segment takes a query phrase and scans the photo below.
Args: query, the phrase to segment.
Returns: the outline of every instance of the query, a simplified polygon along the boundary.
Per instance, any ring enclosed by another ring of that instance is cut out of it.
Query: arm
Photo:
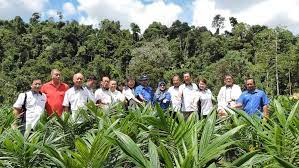
[[[269,119],[269,116],[268,105],[264,105],[263,108],[263,114],[264,118]]]

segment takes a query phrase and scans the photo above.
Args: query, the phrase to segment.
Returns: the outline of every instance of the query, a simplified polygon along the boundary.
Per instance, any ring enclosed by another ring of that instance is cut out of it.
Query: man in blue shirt
[[[135,96],[141,101],[145,101],[147,103],[151,103],[153,102],[153,98],[154,94],[152,89],[149,85],[148,87],[148,79],[147,75],[142,75],[139,80],[141,84],[142,85],[137,86],[135,90]]]
[[[254,114],[258,113],[258,116],[261,117],[268,118],[269,116],[268,108],[269,100],[267,97],[267,96],[264,91],[257,89],[256,90],[255,82],[253,78],[250,78],[246,80],[246,86],[247,90],[243,92],[237,101],[237,104],[232,107],[238,108],[242,107],[245,112],[250,115],[254,115]],[[259,113],[262,112],[263,112],[263,114]]]

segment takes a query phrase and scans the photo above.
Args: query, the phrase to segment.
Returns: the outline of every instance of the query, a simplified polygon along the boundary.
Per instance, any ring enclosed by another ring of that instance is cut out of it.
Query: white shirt
[[[171,86],[168,90],[169,94],[170,92],[171,98],[171,102],[172,108],[173,110],[178,112],[179,111],[181,110],[181,97],[179,91],[179,87],[177,87]]]
[[[81,109],[86,109],[86,105],[84,105],[90,101],[94,101],[95,100],[91,97],[90,96],[88,91],[83,87],[80,89],[75,89],[75,87],[71,87],[73,88],[68,89],[65,94],[62,106],[68,107],[71,106],[72,118],[77,121],[78,116],[78,110]],[[83,120],[81,119],[82,118],[78,119],[79,122]]]
[[[182,94],[182,106],[181,111],[184,112],[191,112],[198,111],[197,103],[198,101],[198,88],[196,84],[192,83],[190,85],[186,85],[184,84],[180,85],[179,90],[181,96]]]
[[[221,88],[217,97],[218,105],[218,110],[221,109],[223,109],[228,106],[229,102],[232,105],[236,103],[236,101],[242,93],[241,88],[237,85],[233,84],[233,86],[231,87],[227,87],[225,86],[221,87]]]
[[[95,92],[95,100],[96,102],[99,101],[103,104],[105,105],[101,106],[105,109],[108,109],[109,107],[110,102],[111,104],[111,98],[110,91],[102,88],[98,89]]]
[[[34,93],[31,91],[27,91],[26,94],[27,96],[26,101],[26,106],[25,104],[26,110],[26,115],[25,113],[26,119],[26,130],[28,129],[32,129],[36,124],[40,118],[45,109],[46,100],[47,100],[46,96],[43,92],[42,94],[38,93]],[[15,108],[21,109],[23,105],[25,97],[25,93],[20,93],[17,100],[13,106]]]
[[[211,112],[213,108],[212,99],[212,93],[208,88],[207,90],[206,90],[201,91],[200,89],[198,96],[199,94],[199,99],[201,103],[201,114],[203,115],[207,115]]]
[[[134,98],[135,96],[134,89],[128,88],[130,87],[125,87],[123,91],[123,94],[127,100],[130,100]]]
[[[111,103],[108,104],[115,104],[120,102],[124,102],[125,101],[125,97],[120,91],[116,90],[114,92],[110,91],[111,99]]]

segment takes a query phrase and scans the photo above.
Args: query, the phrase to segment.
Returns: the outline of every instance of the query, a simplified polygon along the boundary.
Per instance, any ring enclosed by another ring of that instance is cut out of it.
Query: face
[[[225,85],[228,86],[232,86],[234,81],[233,82],[233,78],[230,76],[226,76],[224,80]]]
[[[148,84],[148,80],[144,80],[140,81],[142,86],[147,86]]]
[[[160,90],[163,91],[166,89],[165,83],[161,83],[160,86]]]
[[[96,80],[88,80],[87,83],[88,87],[93,88],[97,87],[96,86]]]
[[[205,90],[206,88],[206,84],[204,82],[201,81],[198,83],[199,87],[200,90]]]
[[[191,78],[189,73],[185,73],[187,74],[184,74],[184,81],[186,84],[190,84],[191,82]]]
[[[110,86],[110,90],[113,91],[115,91],[117,86],[117,82],[112,80],[111,79],[109,86]]]
[[[31,85],[31,89],[35,92],[38,92],[40,89],[42,85],[42,84],[41,80],[34,80]]]
[[[174,86],[178,87],[180,84],[180,80],[178,76],[174,76],[176,77],[173,77],[172,82],[173,82],[173,86]]]
[[[83,83],[84,78],[82,74],[76,74],[76,76],[75,74],[73,78],[74,86],[79,87],[81,87]]]
[[[109,84],[110,80],[108,77],[103,77],[102,80],[101,84],[103,88],[108,89],[109,88]]]
[[[135,80],[129,80],[128,82],[128,86],[129,88],[133,88],[135,85]]]
[[[61,75],[60,71],[54,70],[51,74],[52,80],[55,81],[60,81],[61,79]]]
[[[253,80],[251,79],[250,79],[246,81],[246,86],[247,90],[251,91],[255,90],[255,85]]]

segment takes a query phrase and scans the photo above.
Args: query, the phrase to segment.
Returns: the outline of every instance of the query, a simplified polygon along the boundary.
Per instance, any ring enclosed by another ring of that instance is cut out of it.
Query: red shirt
[[[63,112],[63,108],[62,104],[64,99],[65,92],[69,89],[69,86],[67,84],[63,83],[60,84],[58,88],[56,88],[52,81],[49,82],[44,84],[41,88],[41,92],[46,94],[47,100],[46,105],[46,109],[49,115],[50,115],[54,112],[55,112],[59,115],[57,116],[61,116],[62,112]]]

